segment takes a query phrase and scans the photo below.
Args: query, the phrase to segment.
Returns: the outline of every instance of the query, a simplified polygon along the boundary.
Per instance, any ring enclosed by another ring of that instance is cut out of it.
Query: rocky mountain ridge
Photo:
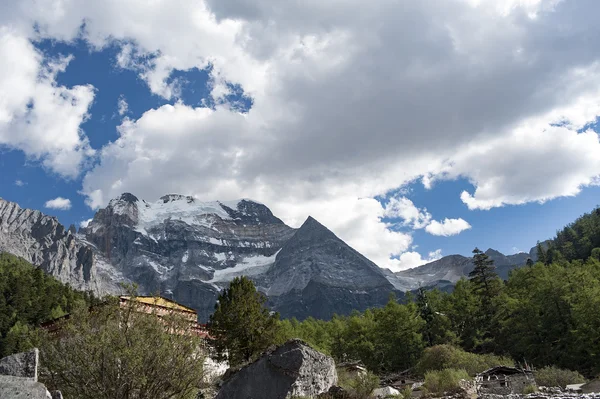
[[[462,278],[468,276],[469,272],[473,270],[473,258],[460,255],[450,255],[442,257],[438,260],[410,269],[398,272],[394,274],[405,288],[411,290],[417,289],[420,287],[437,287],[441,289],[449,289],[458,281]],[[524,266],[528,259],[537,260],[536,249],[534,246],[528,254],[523,252],[512,255],[505,255],[496,250],[490,248],[484,252],[489,258],[493,260],[496,267],[496,271],[502,279],[507,279],[510,271],[516,268]]]
[[[0,252],[5,251],[21,257],[62,281],[68,282],[77,289],[88,290],[99,293],[100,289],[97,284],[96,268],[94,262],[93,251],[86,245],[77,240],[74,225],[67,229],[55,218],[43,214],[39,211],[21,208],[18,204],[0,198]]]
[[[287,226],[264,205],[248,199],[228,202],[201,202],[192,197],[173,194],[164,196],[155,202],[147,202],[125,192],[97,212],[89,224],[77,232],[72,228],[67,230],[54,218],[46,216],[39,211],[23,210],[15,204],[4,201],[0,210],[0,249],[23,257],[63,281],[82,289],[90,289],[99,294],[124,292],[121,283],[136,283],[141,294],[160,294],[197,309],[201,320],[206,320],[212,311],[219,292],[236,276],[245,275],[253,279],[259,289],[267,295],[270,306],[284,316],[329,318],[335,313],[343,314],[385,304],[391,292],[402,295],[389,281],[382,269],[350,247],[317,221],[309,217],[299,230]]]
[[[421,286],[448,288],[472,269],[472,259],[459,255],[451,255],[422,266],[397,273],[379,267],[345,243],[324,226],[310,216],[298,230],[287,226],[264,205],[248,199],[226,202],[201,202],[193,197],[174,194],[164,196],[155,202],[148,202],[126,192],[97,212],[91,222],[76,233],[74,227],[66,229],[54,218],[37,211],[20,208],[17,204],[0,199],[0,249],[22,257],[54,276],[80,289],[91,290],[98,294],[123,292],[122,283],[136,283],[141,294],[160,294],[197,309],[201,320],[206,320],[212,311],[219,292],[236,276],[245,275],[254,280],[259,290],[265,293],[271,308],[280,312],[282,316],[302,319],[309,316],[327,319],[336,313],[343,314],[385,304],[391,292],[400,298],[404,291],[414,290]],[[524,265],[529,254],[504,255],[490,248],[486,253],[495,260],[499,274],[506,279],[509,270]]]

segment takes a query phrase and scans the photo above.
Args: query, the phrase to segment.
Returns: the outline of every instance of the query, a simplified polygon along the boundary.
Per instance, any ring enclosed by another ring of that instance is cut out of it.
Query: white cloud
[[[57,198],[50,200],[47,201],[44,206],[49,209],[62,210],[67,210],[71,209],[71,203],[70,199],[68,199],[61,197],[57,197]]]
[[[431,220],[431,214],[428,213],[426,209],[418,209],[411,200],[405,197],[396,198],[392,197],[388,202],[385,208],[384,216],[390,218],[400,218],[404,220],[404,224],[412,226],[415,229],[419,229],[428,225]]]
[[[365,1],[219,1],[156,0],[140,7],[137,0],[78,1],[26,0],[18,6],[0,5],[0,26],[10,22],[19,38],[36,37],[32,22],[36,21],[41,36],[70,40],[81,34],[96,48],[112,43],[123,46],[118,65],[136,70],[154,93],[170,98],[177,97],[177,85],[167,83],[172,71],[214,66],[210,73],[212,94],[218,101],[228,92],[227,83],[238,83],[254,101],[249,114],[239,115],[225,103],[213,110],[199,109],[177,103],[148,111],[137,120],[125,120],[119,129],[120,138],[99,150],[99,163],[84,179],[83,190],[92,206],[100,206],[124,190],[152,200],[168,191],[195,194],[205,199],[251,197],[268,204],[282,218],[295,226],[310,213],[380,265],[399,263],[386,258],[407,252],[413,237],[390,231],[383,221],[385,209],[370,198],[387,193],[421,176],[427,185],[441,179],[468,178],[476,189],[461,196],[472,210],[573,195],[587,185],[598,183],[600,154],[598,136],[591,132],[578,134],[576,130],[600,116],[600,77],[598,73],[600,42],[588,39],[600,35],[600,26],[592,17],[600,10],[600,3],[589,1],[520,0],[380,1],[376,7]],[[45,118],[49,125],[69,120],[67,145],[53,146],[53,133],[41,148],[34,147],[43,129],[39,129],[22,143],[17,135],[0,129],[0,141],[40,159],[59,173],[73,175],[90,149],[84,136],[72,126],[79,126],[93,97],[93,89],[62,88],[46,76],[44,87],[60,101],[59,91],[79,96],[78,107],[59,104],[74,118]],[[21,90],[0,89],[11,94],[8,116],[23,108],[36,90],[41,57],[24,38],[17,47],[26,54],[4,84],[20,83]],[[428,215],[405,205],[401,212],[412,211],[412,226],[423,226]],[[54,159],[62,147],[72,156]]]
[[[453,219],[445,218],[441,223],[433,219],[430,224],[426,226],[425,230],[429,233],[433,235],[440,236],[451,236],[459,234],[463,231],[471,228],[470,224],[461,218]]]
[[[124,96],[120,96],[118,100],[118,113],[120,116],[124,116],[128,111],[128,104]]]
[[[394,272],[396,272],[420,266],[433,261],[438,260],[442,257],[442,253],[441,248],[437,250],[432,252],[429,252],[427,257],[423,258],[418,252],[413,251],[405,252],[400,255],[398,259],[393,259],[393,261],[382,266],[388,268]]]
[[[19,187],[22,187],[26,185],[26,183],[21,180],[19,180],[19,179],[15,181],[15,185]]]
[[[79,225],[81,228],[85,228],[91,223],[93,219],[91,218],[86,220],[81,221]]]
[[[67,177],[74,177],[79,174],[81,165],[87,157],[93,154],[87,139],[80,130],[80,125],[87,117],[87,111],[94,97],[94,92],[91,86],[76,86],[69,88],[56,84],[55,77],[58,72],[64,71],[72,58],[46,59],[36,50],[28,39],[7,27],[0,26],[0,145],[24,151],[30,158],[38,160],[45,166],[54,172]]]

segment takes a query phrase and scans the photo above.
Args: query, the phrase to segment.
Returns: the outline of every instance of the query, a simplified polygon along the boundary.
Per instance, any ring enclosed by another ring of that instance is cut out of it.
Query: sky
[[[558,229],[600,204],[600,26],[596,20],[600,7],[597,0],[377,0],[370,2],[354,0],[251,0],[108,0],[92,3],[81,0],[25,0],[0,3],[0,197],[57,217],[65,225],[85,223],[100,208],[125,191],[152,202],[167,193],[189,194],[206,201],[249,198],[262,202],[290,226],[299,227],[310,214],[379,266],[401,271],[453,253],[468,255],[474,247],[496,249],[506,254],[529,250],[537,241],[551,238]]]

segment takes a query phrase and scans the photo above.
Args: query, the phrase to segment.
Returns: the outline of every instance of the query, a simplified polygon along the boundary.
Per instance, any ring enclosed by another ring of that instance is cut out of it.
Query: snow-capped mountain
[[[166,195],[156,202],[147,202],[129,194],[124,194],[119,198],[111,200],[107,207],[98,211],[87,227],[80,230],[79,235],[94,251],[100,265],[98,272],[104,288],[109,291],[115,289],[110,285],[116,280],[132,281],[139,285],[141,291],[147,293],[160,293],[199,310],[201,318],[206,318],[212,310],[219,290],[235,277],[243,274],[251,277],[263,274],[275,261],[276,254],[293,235],[295,231],[273,215],[265,205],[246,199],[229,202],[201,202],[193,198],[179,195]]]
[[[286,225],[264,205],[248,199],[228,202],[200,202],[193,198],[179,195],[168,195],[153,203],[140,200],[132,194],[123,194],[98,212],[88,226],[79,231],[79,238],[94,250],[100,284],[106,291],[115,291],[115,282],[128,281],[137,283],[141,291],[147,293],[160,293],[198,310],[201,319],[206,319],[213,309],[219,291],[236,276],[245,275],[255,280],[257,287],[268,296],[270,306],[285,316],[305,317],[312,316],[327,318],[336,313],[348,313],[354,309],[362,310],[369,307],[383,305],[395,290],[378,267],[351,248],[314,219],[309,218],[300,229],[296,230]]]
[[[161,197],[157,202],[147,202],[125,192],[97,212],[91,222],[76,233],[74,227],[65,229],[56,219],[0,199],[0,250],[19,255],[65,282],[81,289],[91,290],[99,294],[123,292],[122,283],[136,283],[141,294],[160,294],[197,309],[201,320],[206,320],[213,310],[218,294],[234,277],[244,275],[253,279],[259,289],[267,295],[269,306],[285,317],[305,318],[309,316],[324,318],[386,304],[391,292],[401,297],[403,292],[429,286],[450,287],[473,268],[472,259],[458,255],[452,255],[422,266],[398,273],[380,268],[345,243],[311,216],[298,230],[287,226],[264,205],[248,199],[226,202],[201,202],[192,197],[172,194]],[[491,249],[485,252],[494,260],[502,277],[506,277],[508,270],[525,264],[528,254],[506,256]]]

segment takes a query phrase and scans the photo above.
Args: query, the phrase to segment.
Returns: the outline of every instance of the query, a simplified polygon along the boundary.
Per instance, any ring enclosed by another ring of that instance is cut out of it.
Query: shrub
[[[578,372],[560,368],[553,366],[549,366],[536,371],[534,373],[536,381],[539,386],[554,387],[558,387],[565,388],[569,384],[585,383],[586,379]]]
[[[425,375],[428,371],[448,369],[462,369],[472,376],[492,367],[500,365],[513,367],[514,363],[511,359],[488,354],[483,355],[471,353],[450,345],[438,345],[426,349],[415,368],[420,375]]]
[[[410,399],[412,396],[412,389],[411,387],[407,387],[402,390],[400,395],[399,396],[400,398],[405,399]]]
[[[537,386],[533,384],[525,386],[523,390],[523,394],[525,395],[537,392],[538,390]]]
[[[370,398],[372,393],[375,389],[379,387],[379,379],[376,375],[371,372],[367,372],[358,376],[354,380],[350,382],[351,389],[354,398],[359,399],[366,399]]]
[[[470,379],[469,374],[463,369],[454,369],[448,368],[448,369],[429,371],[425,374],[425,379],[424,386],[430,393],[437,394],[441,394],[445,392],[452,392],[458,390],[460,387],[459,381],[465,379]]]

